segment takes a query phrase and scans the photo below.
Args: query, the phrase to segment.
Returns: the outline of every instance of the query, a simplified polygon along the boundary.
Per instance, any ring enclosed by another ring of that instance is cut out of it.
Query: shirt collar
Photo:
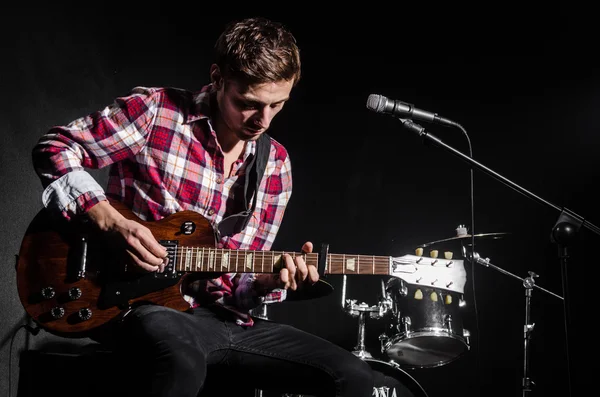
[[[192,99],[184,124],[188,124],[203,119],[211,119],[211,106],[215,100],[216,90],[212,84],[209,84],[204,86],[197,92],[192,95]]]

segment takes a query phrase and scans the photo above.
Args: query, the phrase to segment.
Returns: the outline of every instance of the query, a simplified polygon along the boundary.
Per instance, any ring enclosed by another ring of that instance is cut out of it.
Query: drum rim
[[[405,385],[411,392],[415,391],[412,386],[417,386],[418,391],[423,395],[419,397],[428,397],[428,394],[421,384],[410,374],[406,371],[397,363],[392,360],[386,361],[374,358],[364,357],[363,361],[369,362],[373,362],[387,366],[392,369],[400,372],[412,382],[411,387],[409,385]]]
[[[467,346],[469,345],[466,338],[457,334],[451,333],[445,328],[433,327],[425,327],[415,331],[402,332],[397,334],[390,338],[390,340],[394,340],[398,338],[403,337],[403,339],[408,339],[423,336],[450,337],[449,338],[460,340]]]
[[[407,340],[416,339],[417,337],[430,336],[438,337],[442,336],[459,341],[464,348],[461,352],[457,354],[453,357],[446,360],[439,360],[430,364],[419,364],[400,361],[395,364],[397,364],[409,368],[433,368],[446,365],[462,357],[470,350],[470,346],[465,339],[445,332],[441,335],[435,332],[427,332],[419,331],[415,332],[411,332],[408,337],[403,337],[404,333],[399,334],[391,338],[388,342],[388,346],[384,352],[393,362],[394,358],[389,356],[392,349],[400,349],[400,347],[393,347],[401,344],[401,342]]]

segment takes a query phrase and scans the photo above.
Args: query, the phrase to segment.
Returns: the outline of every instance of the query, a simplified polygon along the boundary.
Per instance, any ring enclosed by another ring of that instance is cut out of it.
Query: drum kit
[[[462,309],[465,305],[464,290],[466,279],[464,259],[454,258],[453,244],[460,243],[462,257],[466,256],[471,239],[500,239],[507,233],[469,234],[461,224],[456,230],[456,236],[423,244],[415,248],[415,255],[406,255],[400,258],[394,258],[394,263],[401,263],[403,269],[398,276],[381,281],[381,294],[378,303],[371,306],[345,297],[346,285],[346,275],[343,280],[342,295],[343,307],[346,313],[358,319],[358,341],[352,353],[368,362],[376,373],[383,373],[388,382],[374,384],[373,396],[397,396],[427,397],[426,390],[404,369],[429,368],[443,366],[463,356],[470,348],[470,332],[463,327]],[[388,360],[375,359],[365,348],[365,331],[367,318],[386,320],[386,330],[379,336],[381,350]],[[428,256],[423,255],[428,247]],[[443,251],[443,257],[438,256]]]
[[[414,249],[416,254],[393,258],[394,268],[393,276],[386,280],[381,279],[381,294],[377,303],[372,305],[352,299],[346,299],[346,275],[343,275],[342,304],[344,312],[358,320],[357,343],[352,353],[367,362],[374,371],[375,377],[373,396],[385,397],[400,396],[427,397],[426,390],[404,369],[431,368],[445,365],[458,359],[470,350],[470,332],[463,327],[462,310],[465,305],[464,290],[466,275],[463,258],[469,255],[468,250],[472,239],[499,239],[508,233],[494,233],[470,235],[465,227],[461,225],[456,229],[456,236],[423,244]],[[366,348],[365,343],[367,319],[376,319],[385,321],[385,330],[379,337],[380,351],[387,359],[376,359]],[[266,304],[252,311],[254,316],[268,320]],[[313,297],[327,294],[333,289],[324,284]],[[460,246],[460,258],[455,257],[452,247],[456,248],[457,242]],[[288,299],[305,299],[291,295]],[[263,395],[257,390],[257,396]]]

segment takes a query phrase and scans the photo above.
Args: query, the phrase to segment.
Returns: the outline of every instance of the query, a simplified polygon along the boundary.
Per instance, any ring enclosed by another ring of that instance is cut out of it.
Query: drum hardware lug
[[[404,284],[403,284],[400,290],[400,294],[402,297],[406,297],[408,294],[408,287]]]
[[[445,316],[446,327],[451,333],[452,329],[452,315],[449,314]]]
[[[390,296],[389,295],[385,297],[387,298],[381,300],[379,304],[379,312],[377,313],[371,313],[371,317],[374,318],[380,318],[384,316],[387,312],[391,310],[392,306],[392,301]]]
[[[468,349],[470,349],[470,331],[466,329],[463,329],[463,337],[464,337],[467,348]]]
[[[387,292],[386,288],[386,284],[382,278],[381,283],[381,298],[379,302],[379,309],[378,318],[380,318],[384,316],[389,310],[391,310],[393,303],[391,294]]]
[[[379,337],[379,338],[381,345],[381,352],[384,353],[392,344],[389,339],[390,339],[387,335],[383,334],[382,333]]]
[[[404,327],[404,331],[407,336],[410,334],[411,330],[411,318],[408,316],[404,316],[402,319],[402,324]]]

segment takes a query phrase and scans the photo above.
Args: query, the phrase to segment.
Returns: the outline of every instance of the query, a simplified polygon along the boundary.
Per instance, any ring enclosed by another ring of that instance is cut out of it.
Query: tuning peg
[[[418,288],[415,292],[414,297],[414,299],[421,300],[423,299],[423,294],[421,290],[419,289]]]
[[[423,248],[416,248],[415,252],[416,256],[422,256],[423,254]]]
[[[433,302],[437,302],[438,301],[438,297],[436,292],[435,291],[430,294],[430,298]]]
[[[445,259],[450,260],[451,260],[453,256],[453,252],[451,251],[445,251],[444,254]]]
[[[431,250],[430,252],[430,256],[433,258],[437,258],[438,256],[438,250]]]

